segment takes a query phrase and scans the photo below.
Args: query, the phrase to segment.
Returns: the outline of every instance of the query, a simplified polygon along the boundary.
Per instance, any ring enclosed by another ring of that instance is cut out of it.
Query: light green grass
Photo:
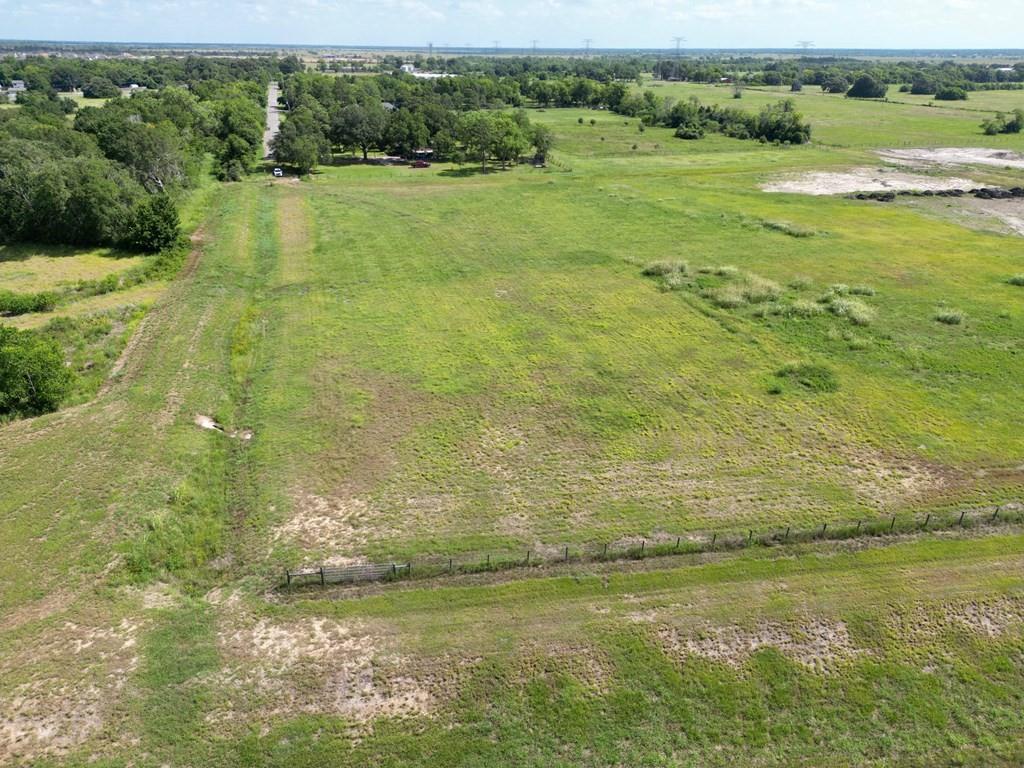
[[[79,249],[57,246],[25,245],[9,245],[0,245],[0,287],[20,293],[31,293],[73,287],[79,280],[100,280],[108,275],[121,273],[143,263],[144,257],[129,254],[106,248],[94,249]]]

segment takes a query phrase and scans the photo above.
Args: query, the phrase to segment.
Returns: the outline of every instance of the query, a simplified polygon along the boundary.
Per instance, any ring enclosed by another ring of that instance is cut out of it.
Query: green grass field
[[[987,146],[977,113],[804,94],[799,100],[821,144],[784,148],[714,137],[690,143],[609,113],[578,110],[531,111],[558,135],[550,167],[478,174],[473,168],[326,167],[306,182],[260,178],[207,189],[185,221],[201,228],[199,263],[158,295],[96,398],[48,416],[0,427],[0,761],[15,765],[260,766],[436,765],[835,766],[1020,765],[1024,681],[1024,538],[1019,527],[880,540],[811,544],[613,564],[570,565],[354,590],[279,591],[284,566],[528,549],[543,553],[574,544],[825,523],[1018,502],[1024,493],[1020,407],[1024,290],[1007,281],[1024,270],[1024,238],[972,230],[910,205],[761,192],[777,176],[882,164],[870,149],[897,146]],[[195,426],[197,414],[255,434],[250,442]],[[679,95],[732,101],[728,89],[665,84]],[[955,169],[982,180],[1012,180],[1012,170]],[[643,274],[657,261],[685,261],[686,273]],[[750,110],[778,95],[747,91],[737,105]],[[960,325],[935,320],[959,311]]]

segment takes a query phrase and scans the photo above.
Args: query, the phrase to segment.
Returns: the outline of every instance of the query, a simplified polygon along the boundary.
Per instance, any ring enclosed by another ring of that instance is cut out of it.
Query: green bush
[[[20,294],[5,290],[0,290],[0,315],[7,315],[11,316],[39,312],[51,311],[57,303],[58,295],[52,292],[44,292],[25,294]]]
[[[1011,285],[1016,286],[1020,286],[1024,287],[1024,274],[1018,274],[1009,278],[1007,282]]]
[[[143,251],[158,252],[172,247],[178,242],[180,221],[177,210],[173,202],[167,195],[160,194],[147,197],[136,209],[134,219],[129,227],[128,240],[130,245]]]
[[[22,331],[0,325],[0,416],[32,416],[56,410],[70,390],[74,376],[66,367],[64,357],[58,345],[52,339],[47,339],[32,331]]]
[[[948,101],[967,100],[968,96],[967,92],[962,88],[951,86],[938,89],[935,94],[935,99]]]
[[[957,310],[942,310],[935,314],[935,320],[941,323],[949,325],[960,325],[964,319],[963,313]]]

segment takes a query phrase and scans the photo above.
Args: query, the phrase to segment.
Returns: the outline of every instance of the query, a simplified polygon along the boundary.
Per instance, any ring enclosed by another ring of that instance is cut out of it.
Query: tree
[[[82,91],[85,98],[95,99],[112,98],[116,98],[121,95],[121,91],[112,81],[105,77],[93,77],[84,84]]]
[[[288,115],[284,121],[278,134],[274,139],[272,146],[275,160],[293,166],[302,174],[308,173],[322,161],[330,157],[330,142],[324,134],[320,123],[309,107],[299,107]]]
[[[429,146],[429,133],[423,117],[419,114],[408,109],[400,109],[391,113],[387,119],[383,142],[388,151],[402,157],[408,158],[412,156],[415,150]]]
[[[822,81],[821,86],[823,92],[828,93],[846,93],[850,87],[849,81],[841,75],[835,74],[827,77]]]
[[[66,367],[63,354],[55,342],[44,338],[35,332],[18,330],[5,326],[0,326],[0,416],[32,416],[56,410],[69,392],[74,376]]]
[[[367,160],[369,151],[377,148],[383,143],[385,130],[387,123],[387,114],[380,103],[365,105],[354,103],[343,108],[332,126],[332,140],[346,148],[357,148],[362,151],[363,161]]]
[[[887,85],[869,74],[863,74],[857,78],[853,85],[847,93],[847,96],[854,98],[884,98],[887,92]]]
[[[554,143],[554,133],[547,125],[538,124],[532,127],[532,133],[531,142],[536,151],[536,159],[544,163]]]
[[[137,208],[129,229],[127,238],[128,244],[143,251],[156,252],[173,247],[178,242],[180,221],[176,207],[170,197],[163,194],[148,196]]]

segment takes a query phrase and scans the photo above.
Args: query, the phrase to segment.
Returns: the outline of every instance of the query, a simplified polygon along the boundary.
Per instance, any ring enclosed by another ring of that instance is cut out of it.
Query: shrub
[[[887,92],[887,85],[877,80],[869,74],[862,74],[854,83],[847,93],[848,96],[854,98],[884,98]]]
[[[851,295],[870,296],[874,296],[876,292],[872,287],[865,285],[857,285],[849,288],[849,292]]]
[[[703,128],[697,125],[685,125],[678,128],[675,133],[676,138],[687,140],[698,140],[704,138],[704,132]]]
[[[668,274],[662,282],[661,287],[663,290],[670,291],[679,290],[686,286],[686,283],[683,277],[683,274],[679,272],[673,272],[675,273]]]
[[[688,270],[688,266],[685,262],[665,260],[652,262],[648,264],[643,268],[642,273],[647,276],[665,276],[674,273],[686,274]]]
[[[822,365],[803,364],[791,363],[779,369],[775,374],[778,378],[790,380],[807,389],[814,392],[833,392],[839,389],[838,379],[830,368]]]
[[[1024,286],[1024,274],[1018,274],[1009,278],[1007,282],[1011,285],[1018,286]]]
[[[31,416],[56,410],[71,388],[73,374],[66,368],[64,357],[57,343],[32,331],[21,331],[0,325],[0,415]]]
[[[179,215],[173,202],[167,195],[159,194],[145,199],[138,207],[128,233],[128,243],[135,248],[150,252],[155,252],[171,248],[176,244],[179,236]]]
[[[962,88],[951,86],[938,89],[935,94],[935,100],[942,100],[953,101],[958,100],[968,100],[968,93]]]
[[[788,284],[789,287],[794,290],[806,290],[812,285],[812,281],[808,278],[804,276],[796,276]]]
[[[957,310],[942,310],[935,314],[935,320],[941,323],[949,325],[960,325],[963,321],[964,317],[963,313]]]
[[[718,276],[729,278],[735,277],[739,274],[739,270],[733,266],[721,266],[714,268],[713,273]]]
[[[25,294],[20,294],[5,290],[0,290],[0,315],[18,315],[39,312],[46,312],[52,310],[56,304],[58,298],[57,294],[50,292],[44,292]]]

